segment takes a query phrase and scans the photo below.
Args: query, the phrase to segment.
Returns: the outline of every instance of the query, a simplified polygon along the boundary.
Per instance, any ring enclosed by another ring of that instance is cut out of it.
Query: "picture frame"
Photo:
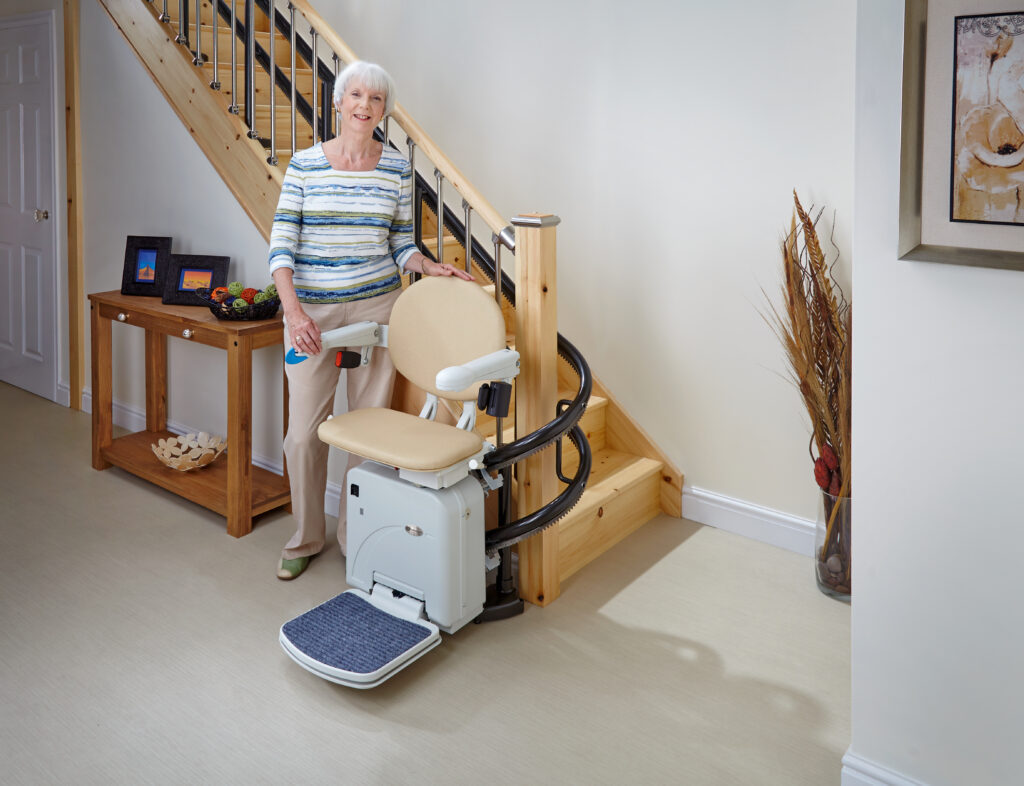
[[[128,235],[126,241],[121,289],[121,294],[157,297],[162,297],[164,290],[164,280],[171,256],[171,237],[166,237]]]
[[[202,306],[206,304],[194,293],[197,288],[203,287],[211,290],[227,284],[228,267],[230,259],[226,256],[192,255],[172,254],[165,278],[162,302],[166,304]]]
[[[958,16],[1006,12],[1004,4],[983,0],[905,0],[899,203],[898,259],[1001,269],[1024,270],[1024,243],[1024,225],[1009,226],[951,220],[950,207],[954,182],[951,172],[951,129],[955,114],[956,87],[953,67],[955,39],[954,19]],[[1019,45],[1024,48],[1024,36]]]

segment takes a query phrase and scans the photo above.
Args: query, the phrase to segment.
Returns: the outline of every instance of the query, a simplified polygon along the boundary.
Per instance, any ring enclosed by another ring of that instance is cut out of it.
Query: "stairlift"
[[[440,632],[454,633],[483,612],[487,571],[498,566],[498,555],[485,550],[484,497],[503,483],[485,470],[483,457],[495,448],[473,431],[478,401],[494,414],[502,404],[507,408],[509,384],[519,371],[519,354],[505,347],[505,323],[499,306],[477,284],[454,278],[426,277],[409,287],[395,303],[388,327],[367,321],[322,334],[323,346],[359,349],[343,353],[352,365],[368,363],[374,348],[387,348],[398,371],[428,394],[420,417],[387,409],[361,409],[330,418],[317,429],[320,440],[367,459],[349,471],[345,488],[348,520],[346,581],[352,588],[281,626],[279,640],[286,653],[301,666],[324,679],[355,688],[374,688],[441,643]],[[462,416],[454,427],[434,420],[440,397],[463,402]],[[301,362],[304,358],[290,350],[285,362]]]

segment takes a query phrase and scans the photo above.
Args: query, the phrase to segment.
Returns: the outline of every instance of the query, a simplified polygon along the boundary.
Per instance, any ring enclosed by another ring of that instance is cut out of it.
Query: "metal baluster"
[[[201,66],[203,62],[201,48],[201,0],[195,0],[195,12],[196,16],[195,21],[195,49],[193,61],[193,65]]]
[[[472,207],[467,200],[463,199],[462,204],[464,211],[465,245],[465,269],[467,273],[472,273],[471,267],[472,241],[471,227],[470,227]]]
[[[333,54],[334,70],[334,83],[332,86],[332,105],[334,121],[335,135],[337,135],[340,131],[340,114],[337,108],[336,102],[333,97],[337,84],[337,79],[340,72],[340,59],[336,53]]]
[[[319,140],[319,132],[317,119],[318,111],[318,85],[319,79],[318,68],[317,41],[318,35],[315,28],[310,27],[311,43],[311,62],[313,74],[312,99],[312,107],[313,145],[315,146]]]
[[[160,22],[165,23],[170,22],[170,17],[168,13],[168,0],[163,0],[162,11],[158,18]]]
[[[246,62],[245,70],[246,94],[246,122],[249,128],[248,137],[254,139],[258,139],[258,134],[255,128],[255,41],[254,18],[254,0],[245,0]]]
[[[494,274],[495,288],[495,298],[498,305],[502,307],[501,278],[501,243],[498,235],[492,233],[492,241],[494,245],[494,262],[495,270]]]
[[[213,40],[212,47],[213,69],[213,78],[210,83],[210,87],[215,90],[220,90],[221,84],[218,78],[218,28],[219,6],[219,0],[211,0],[211,4],[213,9]]]
[[[189,17],[189,8],[187,0],[180,0],[179,7],[178,32],[174,40],[176,44],[189,45],[188,37]]]
[[[276,80],[275,37],[276,24],[274,0],[270,0],[269,5],[270,28],[269,39],[269,58],[270,66],[269,70],[270,78],[269,86],[270,104],[270,145],[267,163],[273,166],[277,166],[278,160],[276,153]]]
[[[390,116],[385,116],[383,120],[383,131],[384,139],[383,141],[386,148],[389,138],[389,134]]]
[[[321,138],[324,142],[330,139],[330,116],[332,113],[331,100],[332,92],[328,85],[328,80],[324,79],[321,84],[322,89],[321,102],[321,121],[322,125],[321,134]]]
[[[231,27],[231,34],[230,38],[231,42],[230,52],[231,58],[231,103],[228,108],[229,112],[236,115],[240,112],[237,100],[237,77],[236,79],[237,65],[236,49],[237,37],[236,0],[229,0],[231,7],[230,23]]]
[[[434,174],[436,179],[437,211],[437,247],[436,260],[439,264],[443,264],[443,235],[444,223],[443,219],[444,205],[442,192],[444,178],[442,173],[435,167]]]
[[[290,94],[290,101],[291,103],[290,112],[291,154],[294,156],[296,149],[296,43],[295,8],[293,4],[289,1],[290,37],[290,77],[291,81]]]

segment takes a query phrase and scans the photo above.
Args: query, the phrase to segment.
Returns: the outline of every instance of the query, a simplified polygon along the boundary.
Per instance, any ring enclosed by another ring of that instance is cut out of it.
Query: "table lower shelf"
[[[231,446],[212,463],[203,468],[184,472],[171,469],[162,464],[150,447],[157,442],[176,435],[168,431],[153,432],[141,431],[113,439],[111,444],[101,450],[102,457],[111,464],[183,497],[221,515],[228,516],[228,502],[227,498],[228,476],[226,453],[231,450]],[[251,515],[256,515],[290,503],[290,489],[286,479],[252,464],[251,469],[252,486]]]

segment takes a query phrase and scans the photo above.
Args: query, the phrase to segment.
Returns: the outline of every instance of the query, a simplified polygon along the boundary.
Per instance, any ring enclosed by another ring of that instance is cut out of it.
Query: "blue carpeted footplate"
[[[377,608],[359,596],[345,592],[285,624],[281,631],[295,647],[308,657],[333,668],[359,674],[370,674],[382,668],[431,635],[431,631],[420,625],[397,618]]]

